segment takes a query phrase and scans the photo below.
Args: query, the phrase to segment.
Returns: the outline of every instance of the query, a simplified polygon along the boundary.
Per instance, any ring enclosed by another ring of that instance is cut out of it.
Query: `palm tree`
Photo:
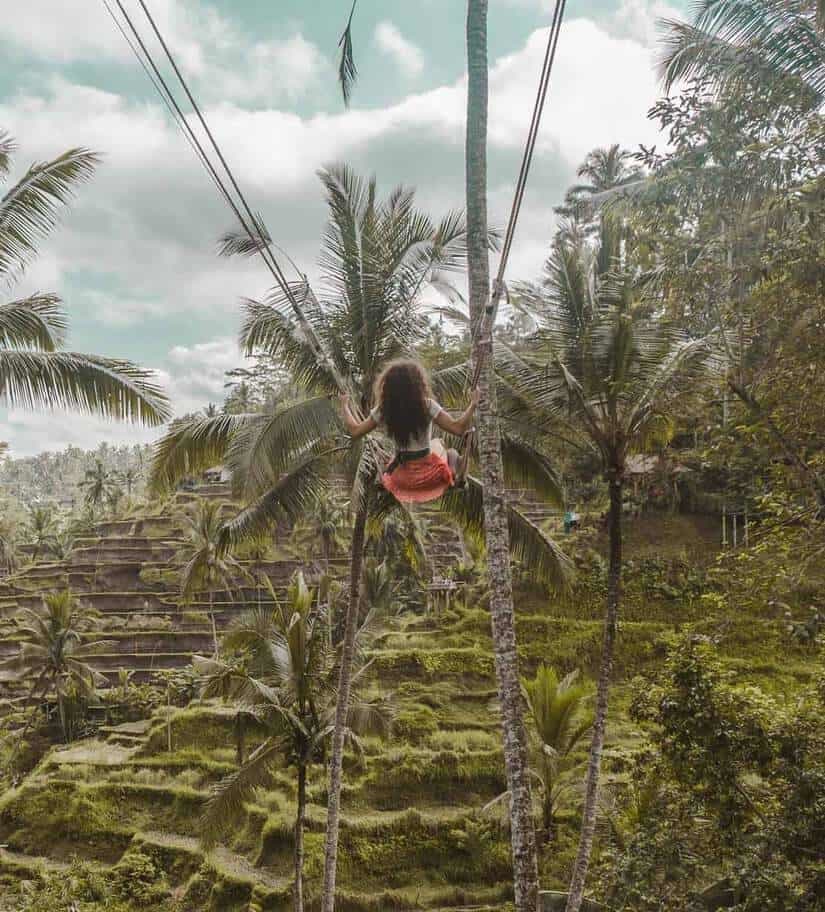
[[[18,550],[20,534],[19,520],[15,517],[4,515],[0,517],[0,573],[8,575],[14,572],[17,567],[19,555]]]
[[[169,406],[164,394],[150,380],[149,374],[128,362],[60,350],[67,324],[60,299],[54,294],[37,294],[0,305],[0,393],[8,406],[28,408],[64,408],[159,426],[169,418]],[[34,164],[0,199],[0,284],[13,284],[37,253],[37,245],[54,228],[61,209],[79,185],[91,177],[98,160],[94,154],[84,149],[73,149],[49,162]],[[9,135],[0,131],[0,181],[9,174],[15,146]]]
[[[93,467],[86,470],[84,480],[78,485],[86,490],[85,502],[92,510],[99,509],[105,504],[110,504],[113,493],[117,488],[116,476],[100,459],[96,459]]]
[[[667,90],[682,80],[700,77],[723,93],[744,85],[759,86],[766,91],[795,84],[802,89],[811,110],[817,110],[825,96],[825,2],[821,0],[697,0],[693,9],[692,22],[667,21],[666,53],[660,66]]]
[[[127,498],[131,501],[134,488],[140,477],[140,469],[130,465],[123,473],[122,479],[126,489]]]
[[[58,533],[58,522],[54,510],[51,506],[34,506],[29,509],[28,539],[33,546],[32,559],[35,563],[43,551],[52,551],[56,544]]]
[[[678,328],[654,316],[654,282],[640,280],[623,242],[621,220],[603,213],[595,248],[584,240],[560,234],[555,243],[541,285],[520,287],[520,295],[540,325],[530,354],[524,355],[510,379],[531,404],[536,425],[559,431],[590,446],[599,462],[610,492],[608,588],[603,643],[580,842],[568,900],[567,912],[579,912],[593,839],[620,595],[622,560],[622,503],[625,467],[628,455],[668,439],[680,398],[693,393],[707,368],[710,346],[706,339],[689,339]]]
[[[566,193],[564,205],[554,210],[559,214],[576,221],[581,214],[589,215],[592,209],[593,200],[607,191],[623,188],[639,180],[642,173],[640,167],[629,164],[633,159],[633,153],[623,148],[617,143],[605,148],[597,148],[591,151],[577,170],[577,176],[586,180],[573,186]]]
[[[294,542],[301,554],[313,556],[319,554],[326,568],[331,558],[346,548],[349,526],[347,506],[332,494],[327,494],[317,500],[312,514],[296,525],[293,535]]]
[[[55,694],[62,733],[65,741],[70,740],[66,712],[66,698],[71,691],[93,697],[100,675],[90,667],[87,660],[111,647],[111,642],[101,640],[84,642],[80,629],[83,619],[75,599],[67,589],[44,596],[42,610],[23,608],[15,617],[16,633],[21,642],[18,655],[2,663],[2,667],[14,670],[23,680],[32,682],[26,705],[37,699],[42,699],[50,690]]]
[[[233,623],[223,640],[223,653],[242,653],[248,658],[243,665],[196,658],[196,665],[209,676],[203,690],[204,697],[221,696],[232,700],[265,729],[266,738],[239,769],[217,785],[206,806],[204,822],[208,840],[214,841],[219,833],[238,818],[254,790],[270,782],[274,768],[284,761],[297,768],[297,802],[294,832],[294,910],[303,912],[303,836],[306,814],[308,778],[313,764],[323,763],[334,732],[336,709],[335,695],[337,674],[334,652],[328,646],[327,615],[314,609],[314,596],[299,572],[290,586],[285,604],[250,611]],[[349,708],[346,733],[348,740],[357,741],[358,734],[370,732],[386,733],[389,720],[384,707],[378,702],[368,703],[355,699]]]
[[[223,529],[222,504],[214,500],[198,499],[183,515],[184,535],[185,543],[181,550],[180,558],[183,563],[180,578],[181,593],[185,601],[190,601],[199,593],[207,592],[215,653],[217,656],[218,648],[217,631],[213,608],[214,591],[219,590],[232,591],[240,579],[248,575],[242,565],[226,551],[222,543]]]
[[[480,399],[477,414],[479,460],[484,492],[483,500],[484,526],[490,581],[490,608],[510,810],[515,905],[517,912],[535,912],[538,906],[538,868],[529,773],[527,736],[524,723],[517,656],[508,521],[503,485],[502,447],[493,360],[492,332],[475,340],[471,357],[475,366],[482,362],[478,384]],[[468,83],[466,143],[467,256],[469,279],[469,312],[472,326],[481,326],[490,295],[487,208],[487,127],[488,99],[487,0],[469,0],[466,27]]]
[[[363,599],[366,611],[376,615],[386,615],[397,602],[399,584],[386,561],[378,562],[370,560],[366,563],[363,581]]]
[[[592,709],[586,705],[590,697],[590,688],[578,680],[578,671],[574,670],[560,680],[552,667],[543,664],[537,670],[534,678],[524,683],[524,692],[529,711],[530,731],[537,748],[535,767],[542,789],[542,824],[547,840],[553,837],[555,826],[555,814],[559,799],[565,788],[559,778],[569,766],[571,755],[593,724],[594,715]]]
[[[317,299],[303,281],[294,286],[308,322],[332,363],[321,357],[311,338],[296,324],[284,295],[275,290],[265,302],[247,301],[240,347],[249,354],[262,353],[289,372],[302,391],[300,398],[282,402],[270,411],[183,420],[175,423],[156,448],[151,483],[156,491],[171,489],[179,478],[223,461],[231,468],[237,494],[250,504],[226,525],[226,542],[235,542],[264,530],[285,514],[292,522],[310,513],[332,482],[347,481],[354,518],[350,547],[349,597],[344,634],[337,721],[331,757],[323,911],[333,910],[345,727],[361,589],[367,521],[403,508],[374,483],[379,469],[390,456],[386,443],[374,436],[353,441],[343,433],[334,398],[340,389],[335,374],[344,378],[358,409],[365,413],[371,408],[374,382],[387,360],[411,353],[427,331],[421,295],[428,285],[444,286],[450,273],[461,270],[466,260],[464,220],[460,213],[450,213],[437,224],[414,206],[414,192],[399,186],[384,201],[378,199],[375,180],[363,181],[344,165],[321,171],[330,216],[321,251],[322,295]],[[512,507],[505,516],[512,529],[514,548],[536,562],[537,572],[559,579],[568,568],[552,541]],[[513,433],[504,465],[521,484],[526,476],[543,488],[557,491],[557,480],[545,458]],[[481,487],[471,478],[468,491],[443,497],[441,506],[477,529],[481,521]],[[460,396],[469,370],[463,365],[435,374],[436,395]],[[256,250],[245,236],[228,235],[222,240],[225,253],[247,254]],[[269,243],[264,232],[258,243]]]

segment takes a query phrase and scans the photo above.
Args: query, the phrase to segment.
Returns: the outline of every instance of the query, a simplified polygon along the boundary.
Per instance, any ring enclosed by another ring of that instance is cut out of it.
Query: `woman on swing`
[[[430,437],[433,423],[446,432],[461,436],[469,430],[478,401],[478,392],[474,390],[469,407],[455,420],[432,398],[428,380],[423,366],[414,360],[398,360],[390,363],[377,380],[375,391],[376,406],[364,420],[359,421],[352,414],[348,395],[341,395],[343,421],[353,438],[358,438],[378,428],[393,440],[396,454],[382,475],[383,486],[400,501],[408,503],[434,501],[455,484],[460,455],[453,449],[446,449],[440,439]]]

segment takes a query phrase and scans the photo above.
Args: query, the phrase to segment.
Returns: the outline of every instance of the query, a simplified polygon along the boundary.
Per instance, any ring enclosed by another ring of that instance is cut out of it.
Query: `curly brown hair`
[[[425,429],[431,420],[428,400],[431,394],[428,378],[422,365],[414,360],[397,360],[388,364],[377,379],[375,390],[375,400],[379,405],[384,423],[390,436],[402,447],[409,443],[410,439]]]

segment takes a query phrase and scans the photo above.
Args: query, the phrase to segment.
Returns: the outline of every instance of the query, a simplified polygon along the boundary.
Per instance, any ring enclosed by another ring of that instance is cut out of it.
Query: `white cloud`
[[[292,100],[314,89],[327,63],[319,49],[297,32],[284,37],[255,41],[241,31],[212,5],[201,0],[155,0],[151,7],[152,15],[183,70],[205,100],[227,98],[244,103],[278,99]],[[58,64],[104,59],[135,68],[137,64],[125,40],[102,6],[87,0],[28,0],[16,8],[14,15],[6,18],[0,44],[5,41],[27,54]],[[163,63],[163,52],[137,4],[127,7],[133,22],[157,61]],[[113,4],[109,3],[132,42],[136,43],[125,21]]]
[[[221,404],[225,397],[226,371],[247,364],[240,352],[236,340],[230,337],[222,337],[211,341],[190,346],[178,345],[173,347],[168,354],[164,370],[160,374],[161,381],[167,384],[175,404],[175,410],[178,415],[197,410],[210,402]]]
[[[164,315],[181,335],[167,357],[153,360],[167,381],[178,413],[222,399],[223,371],[239,362],[232,338],[238,324],[238,297],[260,295],[271,282],[257,263],[220,260],[215,256],[216,238],[234,222],[180,135],[157,104],[136,103],[116,94],[55,79],[0,100],[0,123],[21,140],[17,168],[54,156],[68,146],[84,144],[102,152],[105,160],[91,184],[82,188],[63,229],[50,238],[21,290],[58,290],[99,322],[135,347],[115,352],[94,341],[97,351],[140,359],[141,335],[162,332]],[[265,215],[275,236],[313,279],[325,211],[315,171],[330,161],[348,161],[361,172],[376,171],[383,191],[400,181],[417,184],[419,204],[436,214],[463,204],[463,154],[466,84],[461,79],[382,108],[300,116],[277,109],[248,110],[237,103],[204,103],[208,119],[253,204]],[[511,264],[511,276],[529,278],[539,271],[553,227],[553,212],[582,158],[593,146],[619,142],[628,147],[657,141],[657,131],[644,115],[658,94],[651,50],[640,41],[616,37],[590,20],[579,18],[565,24]],[[547,37],[547,29],[536,30],[519,51],[493,62],[490,74],[490,221],[501,226],[507,215]],[[42,422],[28,415],[12,427],[0,423],[0,439],[7,438],[19,453],[24,438],[28,447],[51,445],[51,436],[89,428],[86,444],[103,435],[95,425],[73,419]],[[295,54],[294,68],[307,49],[299,42],[267,52]],[[83,288],[73,299],[68,290]]]
[[[210,91],[210,97],[228,98],[238,102],[254,102],[280,96],[293,101],[307,94],[310,89],[318,85],[321,77],[328,65],[319,48],[297,33],[284,40],[263,41],[256,43],[247,51],[243,70],[236,67],[227,67],[215,76],[216,81]]]
[[[637,41],[646,47],[653,47],[661,40],[661,21],[667,19],[684,19],[679,10],[661,0],[621,0],[621,4],[608,23],[611,33]]]
[[[412,77],[419,75],[424,70],[424,59],[422,51],[418,46],[406,39],[397,27],[389,21],[383,21],[377,25],[374,33],[375,43],[381,51],[393,59],[396,64],[405,75]]]
[[[676,7],[662,0],[618,0],[618,7],[611,12],[602,16],[600,23],[613,37],[628,38],[651,49],[661,40],[660,19],[684,19],[684,13]],[[552,15],[556,5],[556,0],[504,0],[511,6],[536,10],[547,16]]]
[[[11,457],[25,457],[46,450],[57,451],[71,445],[91,450],[104,440],[114,444],[148,443],[158,439],[163,430],[57,411],[27,411],[20,409],[0,409],[0,439],[11,442]],[[156,370],[156,380],[171,398],[178,416],[200,410],[210,402],[221,404],[225,396],[226,371],[247,363],[239,351],[236,341],[230,337],[220,337],[206,343],[173,347]]]

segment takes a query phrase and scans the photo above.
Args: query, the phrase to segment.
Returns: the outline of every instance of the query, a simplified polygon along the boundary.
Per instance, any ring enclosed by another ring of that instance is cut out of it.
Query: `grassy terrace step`
[[[55,873],[60,873],[70,868],[68,863],[55,860],[46,856],[30,855],[0,847],[0,870],[12,874],[21,879],[30,879],[48,872]]]
[[[198,839],[182,834],[158,830],[143,830],[135,834],[135,843],[139,845],[159,847],[187,853],[193,856],[205,856],[214,864],[234,878],[254,884],[261,884],[270,890],[283,891],[291,885],[292,877],[279,875],[272,871],[253,865],[243,856],[221,847],[216,848],[207,854],[203,850]]]
[[[179,552],[179,548],[174,546],[156,545],[152,546],[114,547],[105,544],[101,544],[96,546],[73,548],[68,559],[69,566],[131,562],[143,564],[153,560],[162,563],[171,562]]]

